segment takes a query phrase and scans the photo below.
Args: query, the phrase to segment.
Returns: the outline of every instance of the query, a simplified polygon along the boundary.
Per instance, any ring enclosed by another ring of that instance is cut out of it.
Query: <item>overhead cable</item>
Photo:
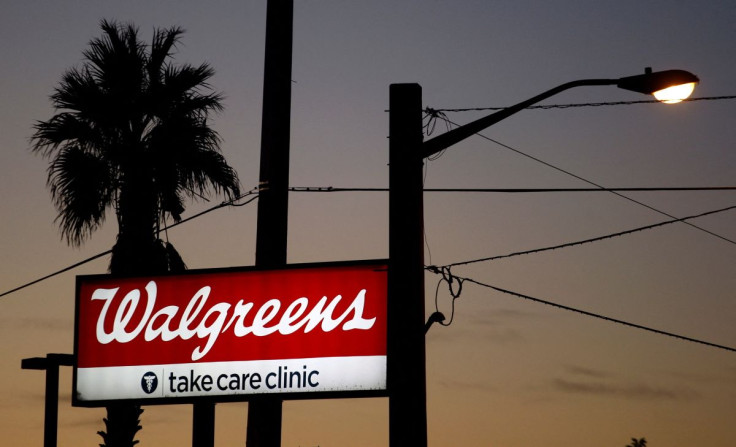
[[[590,103],[555,104],[545,105],[536,105],[525,108],[528,109],[540,109],[544,110],[553,109],[561,109],[587,107],[618,106],[625,105],[648,104],[662,104],[657,100],[639,100],[635,101],[602,102]],[[454,113],[461,112],[484,111],[496,111],[505,109],[509,107],[477,107],[475,108],[428,108],[428,110],[439,112],[447,112]],[[736,99],[736,95],[731,96],[724,96],[704,97],[690,98],[683,100],[683,102],[704,101],[727,100]]]
[[[661,222],[654,224],[623,231],[593,238],[547,247],[517,252],[472,260],[464,261],[448,264],[438,268],[458,266],[513,257],[521,255],[537,253],[591,243],[626,235],[659,227],[687,220],[694,219],[731,210],[736,209],[736,205],[703,213]]]
[[[736,352],[736,348],[710,342],[657,329],[642,325],[614,318],[580,309],[564,305],[501,288],[466,277],[454,276],[455,280],[465,282],[471,283],[503,293],[534,302],[581,314],[587,316],[622,325],[674,338],[681,340],[729,351]]]
[[[162,231],[172,228],[213,211],[228,206],[243,206],[249,204],[257,198],[258,190],[254,189],[230,200],[221,203],[194,215],[164,227]],[[0,294],[0,298],[31,286],[81,266],[104,256],[111,254],[113,250],[108,250],[92,256],[88,258],[37,279],[29,282]],[[234,203],[249,195],[256,195],[243,203],[238,204]]]
[[[673,215],[660,210],[652,206],[623,194],[609,189],[592,181],[566,170],[505,144],[491,138],[480,133],[475,133],[480,137],[537,162],[560,172],[603,190],[607,191],[619,197],[660,214],[674,219],[678,219]],[[730,239],[711,231],[686,221],[682,222],[687,225],[725,241],[736,245],[736,241]],[[449,120],[449,119],[438,114],[438,119],[443,119],[458,127],[458,124]]]
[[[705,187],[615,187],[602,189],[600,188],[424,188],[423,192],[452,192],[475,193],[544,193],[567,192],[610,192],[614,191],[625,192],[673,192],[696,191],[736,191],[736,186],[707,186]],[[317,186],[313,187],[291,187],[287,189],[291,192],[313,192],[318,193],[341,192],[388,192],[390,188],[350,187]]]

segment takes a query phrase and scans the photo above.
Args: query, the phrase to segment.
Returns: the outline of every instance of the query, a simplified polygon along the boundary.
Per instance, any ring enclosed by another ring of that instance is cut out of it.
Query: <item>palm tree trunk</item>
[[[157,240],[155,230],[157,219],[157,204],[153,184],[147,181],[151,176],[138,166],[125,179],[126,183],[121,190],[118,213],[119,219],[119,231],[116,243],[113,248],[110,265],[111,274],[126,275],[158,274],[168,271],[166,248]],[[106,407],[107,416],[104,420],[106,431],[97,432],[103,439],[102,447],[132,447],[140,442],[134,439],[137,432],[141,430],[140,419],[143,409],[138,405],[122,403]]]
[[[113,250],[109,271],[113,274],[153,274],[166,272],[167,268],[165,251],[156,238],[156,226],[158,214],[158,205],[151,174],[144,168],[137,166],[125,173],[118,204],[119,228],[118,238]]]
[[[134,440],[136,433],[141,429],[139,417],[143,411],[140,406],[125,404],[120,404],[106,407],[108,417],[103,419],[107,430],[97,432],[103,439],[102,447],[132,447],[140,441]]]

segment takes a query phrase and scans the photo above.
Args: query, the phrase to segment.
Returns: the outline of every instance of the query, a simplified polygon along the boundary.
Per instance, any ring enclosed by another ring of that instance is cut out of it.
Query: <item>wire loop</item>
[[[446,327],[451,325],[454,319],[455,307],[455,302],[461,295],[464,278],[460,278],[453,275],[449,266],[444,266],[440,267],[434,266],[428,266],[427,269],[441,276],[437,284],[435,295],[435,312],[427,323],[426,331],[431,325],[435,321]],[[439,291],[440,287],[443,282],[447,283],[448,289],[451,296],[451,311],[449,321],[445,322],[444,314],[439,311]],[[432,319],[436,315],[442,316],[440,318]]]

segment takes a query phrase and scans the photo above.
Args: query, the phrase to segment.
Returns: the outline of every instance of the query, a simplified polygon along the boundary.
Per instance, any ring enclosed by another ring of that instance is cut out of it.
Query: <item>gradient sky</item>
[[[424,87],[424,104],[436,108],[507,106],[563,83],[581,78],[614,78],[642,73],[645,67],[689,69],[701,78],[696,98],[735,95],[736,4],[731,1],[691,1],[297,0],[295,5],[291,186],[388,187],[388,90],[391,83],[418,82]],[[579,315],[466,283],[450,327],[433,326],[427,337],[428,433],[430,446],[558,447],[576,445],[623,447],[633,437],[646,437],[651,447],[732,447],[736,442],[736,354]],[[213,121],[223,140],[223,150],[247,189],[257,186],[265,26],[265,0],[215,1],[3,0],[0,22],[0,254],[0,293],[111,248],[116,230],[114,218],[82,248],[70,248],[60,238],[46,183],[47,161],[28,152],[33,122],[53,116],[48,97],[64,70],[79,63],[102,18],[134,22],[148,41],[153,27],[181,26],[187,30],[175,59],[179,62],[208,62],[218,71],[211,84],[226,95],[226,110]],[[680,223],[586,245],[453,268],[453,273],[509,290],[615,318],[736,348],[736,212],[730,211],[691,221],[726,240]],[[676,106],[648,104],[525,111],[490,128],[483,135],[606,187],[736,186],[736,100],[690,102]],[[428,264],[442,265],[591,238],[669,220],[665,216],[609,193],[429,193],[424,194]],[[42,444],[44,373],[20,370],[20,359],[53,352],[72,353],[75,274],[105,273],[107,257],[0,299],[1,372],[0,431],[5,445],[37,446]],[[388,256],[387,193],[291,193],[288,262],[312,262],[381,258]],[[485,139],[474,137],[449,149],[426,169],[427,188],[564,188],[590,185]],[[386,446],[388,437],[387,399],[285,402],[282,446]],[[256,211],[255,204],[211,213],[167,233],[191,269],[254,264]],[[61,374],[59,446],[98,444],[104,410],[70,408],[71,371],[66,367]],[[629,192],[625,194],[678,218],[736,205],[735,192]],[[190,444],[191,406],[147,407],[139,437],[142,446]],[[244,445],[247,403],[217,405],[216,446]],[[572,90],[547,102],[556,104],[643,100],[648,98],[610,86]],[[427,273],[427,314],[433,311],[437,276]],[[189,206],[185,217],[220,202],[215,198]],[[450,112],[450,119],[461,124],[481,115]],[[440,309],[449,313],[449,295],[440,287]]]

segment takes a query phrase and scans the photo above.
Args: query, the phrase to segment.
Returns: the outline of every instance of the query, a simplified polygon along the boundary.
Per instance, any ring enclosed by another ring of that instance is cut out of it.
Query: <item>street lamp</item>
[[[442,134],[427,141],[423,141],[422,124],[422,92],[420,84],[394,84],[390,85],[389,144],[389,261],[388,284],[388,347],[387,380],[389,399],[389,445],[393,447],[414,446],[423,447],[427,445],[424,281],[423,160],[530,106],[565,90],[582,86],[616,85],[620,88],[651,95],[665,103],[679,103],[690,94],[699,80],[694,74],[680,70],[653,72],[648,67],[644,74],[616,79],[584,79],[563,84],[534,97]]]
[[[651,94],[658,100],[664,103],[669,104],[679,103],[690,96],[699,80],[694,74],[681,70],[670,70],[653,73],[650,68],[646,68],[645,74],[622,78],[617,81],[616,85],[620,88],[646,94]]]
[[[597,86],[614,85],[623,89],[654,96],[660,101],[666,103],[677,103],[685,99],[691,94],[699,80],[695,75],[683,70],[669,70],[657,72],[652,72],[650,68],[646,68],[644,74],[614,79],[586,79],[569,82],[549,90],[529,99],[447,132],[423,143],[422,154],[424,158],[428,157],[528,107],[563,91],[582,86]]]

